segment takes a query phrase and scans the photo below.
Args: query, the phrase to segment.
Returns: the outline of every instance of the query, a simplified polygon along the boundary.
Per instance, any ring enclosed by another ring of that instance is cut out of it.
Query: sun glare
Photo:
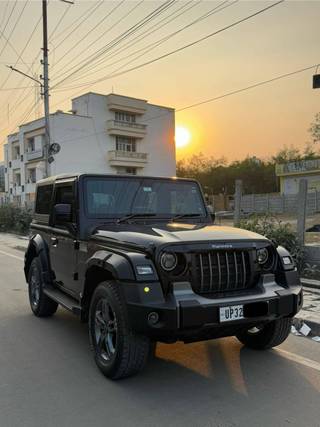
[[[191,134],[189,130],[185,127],[181,126],[177,126],[175,130],[175,139],[176,147],[179,148],[186,147],[184,146],[188,145],[191,139]]]

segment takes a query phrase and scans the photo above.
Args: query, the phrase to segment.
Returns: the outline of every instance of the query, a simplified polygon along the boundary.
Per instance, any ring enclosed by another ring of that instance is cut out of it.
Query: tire
[[[244,331],[236,335],[239,341],[245,345],[246,347],[258,350],[265,350],[279,345],[285,341],[290,333],[291,330],[292,320],[291,318],[282,318],[270,322],[260,328],[256,331],[254,331],[256,328]]]
[[[129,324],[125,300],[118,285],[110,281],[100,283],[96,289],[91,300],[89,312],[89,334],[91,346],[97,366],[104,375],[109,378],[115,380],[131,376],[136,374],[144,368],[147,362],[150,348],[150,341],[148,337],[136,334],[132,331]]]
[[[42,267],[39,258],[35,257],[32,261],[30,267],[28,277],[28,282],[29,300],[31,308],[35,316],[40,317],[49,317],[53,315],[56,311],[58,307],[58,304],[43,293]]]

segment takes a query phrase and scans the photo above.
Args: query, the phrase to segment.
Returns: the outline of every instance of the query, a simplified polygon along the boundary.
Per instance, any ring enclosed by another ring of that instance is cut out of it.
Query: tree
[[[314,143],[320,142],[320,113],[317,113],[315,116],[314,121],[312,122],[310,127],[309,130],[308,130],[311,136]]]

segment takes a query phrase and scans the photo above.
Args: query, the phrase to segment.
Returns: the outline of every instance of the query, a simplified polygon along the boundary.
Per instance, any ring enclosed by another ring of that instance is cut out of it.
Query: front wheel
[[[246,346],[253,349],[262,350],[270,349],[270,348],[278,346],[286,340],[291,331],[292,319],[290,318],[281,318],[270,322],[260,327],[255,327],[241,332],[236,335],[240,342]]]
[[[145,336],[136,334],[131,330],[128,319],[125,300],[120,291],[119,285],[114,282],[108,281],[100,284],[96,289],[92,297],[89,313],[89,333],[91,345],[94,355],[95,361],[98,367],[105,376],[114,380],[131,376],[141,371],[147,362],[150,349],[150,340]]]
[[[56,311],[58,307],[57,303],[44,294],[43,289],[42,268],[41,263],[38,257],[35,257],[32,261],[30,266],[28,278],[28,283],[29,299],[31,308],[36,317],[48,317],[53,315]]]

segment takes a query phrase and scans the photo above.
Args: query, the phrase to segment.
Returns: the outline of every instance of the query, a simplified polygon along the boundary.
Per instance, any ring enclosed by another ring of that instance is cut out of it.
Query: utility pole
[[[49,173],[49,167],[48,162],[50,143],[50,131],[49,92],[49,88],[48,55],[48,44],[47,21],[47,0],[42,0],[43,29],[43,58],[42,62],[43,66],[43,93],[44,103],[45,125],[45,138],[44,151],[45,173],[45,177],[48,177]]]

